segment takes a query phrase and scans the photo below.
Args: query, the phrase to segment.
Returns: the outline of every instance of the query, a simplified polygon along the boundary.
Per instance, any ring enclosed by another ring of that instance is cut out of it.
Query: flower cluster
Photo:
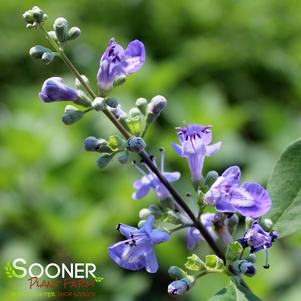
[[[161,147],[161,162],[158,168],[155,158],[146,152],[146,144],[143,138],[152,123],[156,120],[167,105],[166,98],[158,94],[149,101],[142,97],[138,98],[134,106],[127,112],[115,97],[109,96],[113,88],[123,83],[127,76],[138,71],[145,62],[145,48],[143,43],[137,40],[131,41],[125,49],[112,38],[100,59],[100,65],[96,78],[99,89],[98,95],[90,87],[88,78],[78,72],[66,56],[63,49],[66,43],[80,35],[80,29],[76,27],[69,28],[67,20],[59,18],[54,21],[54,31],[47,32],[43,26],[47,17],[39,8],[35,7],[24,14],[24,19],[27,23],[27,28],[40,28],[55,49],[51,50],[39,44],[30,50],[30,55],[47,63],[51,62],[55,56],[61,57],[76,77],[74,88],[70,87],[59,77],[51,77],[45,81],[39,94],[44,103],[68,101],[62,120],[67,126],[78,121],[87,113],[91,111],[103,112],[116,127],[122,135],[112,135],[105,139],[91,136],[85,139],[84,146],[87,151],[100,153],[96,164],[101,168],[106,167],[115,156],[121,164],[127,163],[131,153],[141,159],[132,162],[133,166],[142,174],[141,178],[134,181],[132,199],[137,200],[143,198],[152,190],[161,202],[140,210],[140,221],[137,228],[120,223],[116,229],[126,238],[108,247],[108,252],[113,261],[123,268],[130,270],[145,270],[150,273],[155,273],[159,268],[154,248],[158,244],[168,241],[170,237],[179,231],[186,231],[186,243],[188,250],[196,249],[203,242],[207,242],[216,254],[206,256],[204,262],[195,253],[188,257],[184,270],[174,266],[169,269],[170,276],[175,279],[168,287],[168,294],[173,295],[180,295],[192,288],[198,278],[212,272],[224,272],[243,284],[242,275],[253,277],[256,272],[254,253],[263,250],[267,251],[278,236],[278,232],[261,228],[259,219],[271,209],[272,203],[268,192],[261,185],[251,182],[241,183],[241,169],[237,166],[231,166],[220,175],[215,171],[204,172],[205,158],[212,156],[221,149],[221,142],[212,143],[212,126],[193,124],[176,128],[179,145],[172,142],[172,148],[178,156],[187,160],[192,182],[191,188],[195,193],[187,192],[187,200],[182,198],[170,183],[178,181],[181,174],[177,171],[165,172],[165,153]],[[246,231],[243,237],[236,237],[236,230],[239,225],[239,216],[252,219],[253,223]],[[243,251],[249,248],[249,254]]]

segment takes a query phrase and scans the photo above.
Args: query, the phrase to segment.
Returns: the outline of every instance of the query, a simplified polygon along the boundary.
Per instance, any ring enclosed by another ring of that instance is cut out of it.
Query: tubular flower
[[[120,45],[115,42],[114,38],[111,39],[106,50],[102,56],[100,62],[100,67],[97,75],[98,85],[100,90],[109,91],[113,87],[114,81],[124,78],[126,75],[134,73],[139,70],[145,61],[145,48],[143,43],[138,40],[135,40],[129,43],[126,49],[123,49]]]
[[[219,150],[221,146],[221,142],[211,145],[209,145],[212,139],[211,126],[204,126],[193,124],[183,128],[176,128],[179,142],[181,145],[173,143],[172,144],[174,150],[178,155],[187,159],[192,176],[192,180],[196,182],[202,180],[202,172],[204,160],[205,156],[210,156],[214,154]]]
[[[126,240],[117,243],[109,247],[109,254],[112,259],[119,265],[124,268],[130,270],[140,270],[145,268],[147,272],[151,273],[155,273],[158,269],[158,265],[156,256],[153,249],[155,245],[167,241],[169,237],[168,233],[165,231],[157,229],[153,229],[154,216],[150,215],[144,225],[139,229],[123,224],[118,224],[117,230],[126,237]]]
[[[204,197],[207,204],[215,206],[218,211],[223,212],[238,212],[243,216],[255,218],[262,216],[270,210],[272,203],[268,193],[263,187],[256,183],[252,183],[246,182],[240,185],[240,180],[241,172],[239,166],[232,166],[225,171],[214,183]]]

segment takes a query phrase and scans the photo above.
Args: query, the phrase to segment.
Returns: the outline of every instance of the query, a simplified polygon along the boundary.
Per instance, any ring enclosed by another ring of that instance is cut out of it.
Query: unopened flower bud
[[[65,18],[59,17],[61,18],[57,18],[54,22],[53,27],[56,34],[57,38],[60,42],[64,42],[67,41],[68,37],[68,22]]]
[[[43,55],[46,53],[51,53],[53,57],[52,51],[49,49],[45,47],[40,45],[37,45],[33,47],[29,50],[30,57],[31,56],[38,59],[42,59]]]
[[[112,97],[107,97],[109,98],[105,98],[105,100],[108,106],[112,108],[117,108],[117,107],[119,104],[118,100]]]
[[[100,168],[104,168],[109,164],[113,157],[111,156],[113,155],[108,154],[104,154],[104,155],[98,158],[96,162],[98,167]]]
[[[168,272],[169,276],[174,279],[177,279],[178,280],[186,277],[186,275],[185,271],[180,268],[176,266],[171,266],[170,268],[169,266]]]
[[[64,114],[62,118],[63,123],[66,125],[70,125],[76,122],[82,118],[84,114],[84,111],[82,111],[73,106],[69,105],[67,106],[66,106]]]
[[[34,6],[31,11],[32,11],[33,18],[36,22],[40,23],[44,22],[47,18],[47,16],[38,6]]]
[[[248,262],[255,263],[256,263],[256,255],[254,254],[250,254],[244,259],[247,260]]]
[[[123,84],[123,82],[124,84],[126,80],[126,76],[121,76],[117,78],[113,81],[113,86],[115,87]]]
[[[172,296],[178,296],[183,294],[189,290],[192,285],[191,281],[189,279],[185,278],[182,279],[178,280],[177,280],[169,284],[168,289],[168,294]]]
[[[167,101],[165,97],[158,95],[159,96],[155,96],[147,106],[147,117],[146,122],[148,123],[152,123],[160,114],[167,105]]]
[[[56,35],[55,31],[49,31],[48,33],[49,37],[55,41],[58,41],[58,39]]]
[[[127,127],[128,127],[131,133],[135,136],[139,136],[142,130],[142,114],[138,108],[134,107],[129,112],[128,118],[126,120]]]
[[[239,272],[249,277],[253,277],[256,273],[256,268],[254,264],[253,263],[246,260],[237,260],[233,265],[234,269]]]
[[[144,141],[143,138],[139,137],[131,137],[127,142],[127,146],[130,151],[139,153],[145,149],[146,145]]]
[[[137,107],[144,116],[146,113],[148,101],[144,98],[138,98],[136,101],[136,105]]]
[[[96,97],[93,101],[92,103],[92,107],[97,111],[102,111],[106,109],[107,105],[104,99],[105,98],[100,97]]]
[[[75,80],[75,86],[79,89],[80,89],[84,88],[81,82],[77,77]],[[89,84],[89,80],[88,79],[85,75],[81,75],[81,79],[87,84]]]
[[[273,225],[273,223],[271,219],[265,218],[267,219],[263,219],[262,224],[263,228],[267,231],[270,231],[272,229]]]
[[[121,151],[118,157],[118,161],[122,164],[126,164],[128,160],[129,156],[129,154],[127,150],[126,150],[122,152]]]
[[[71,27],[69,31],[68,32],[68,40],[72,40],[75,39],[80,36],[81,32],[80,28],[76,27]]]
[[[42,61],[47,64],[51,63],[54,59],[54,54],[51,52],[44,52],[41,58]]]
[[[213,170],[211,171],[209,171],[206,176],[205,179],[205,184],[209,189],[212,185],[216,180],[219,176],[217,172]]]
[[[23,15],[23,19],[28,23],[32,23],[31,24],[36,20],[34,20],[32,10],[30,10],[26,11]]]
[[[101,141],[95,137],[91,136],[89,137],[87,137],[84,141],[84,147],[86,151],[98,151],[98,150],[100,147],[100,143]]]

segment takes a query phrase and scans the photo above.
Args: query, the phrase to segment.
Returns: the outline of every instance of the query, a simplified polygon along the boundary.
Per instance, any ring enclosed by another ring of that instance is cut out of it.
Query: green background
[[[150,99],[159,93],[168,98],[168,107],[148,133],[146,139],[150,152],[159,156],[158,148],[162,146],[166,149],[166,165],[170,171],[180,170],[183,178],[176,185],[181,192],[191,191],[187,163],[173,153],[170,143],[176,139],[174,128],[185,123],[212,124],[214,140],[224,142],[221,151],[205,161],[205,170],[215,169],[220,172],[230,165],[237,164],[243,169],[243,180],[258,181],[264,186],[284,146],[301,136],[301,2],[296,0],[209,1],[193,0],[124,0],[92,1],[76,0],[28,1],[10,0],[0,2],[0,80],[1,84],[0,107],[0,300],[10,301],[12,291],[27,291],[27,280],[7,279],[4,274],[4,263],[23,256],[29,263],[94,262],[97,266],[97,275],[106,278],[97,287],[97,298],[88,300],[128,301],[133,300],[171,300],[165,291],[170,280],[166,272],[170,265],[183,265],[189,253],[186,249],[183,235],[174,236],[170,242],[155,247],[161,267],[156,275],[144,272],[128,272],[118,267],[107,256],[107,246],[121,238],[114,229],[119,222],[136,225],[139,210],[157,201],[153,192],[139,202],[131,199],[133,181],[140,176],[131,166],[122,166],[115,162],[102,172],[95,166],[97,154],[83,152],[83,140],[90,135],[106,138],[115,131],[104,117],[94,111],[81,122],[72,126],[63,126],[61,119],[65,104],[43,104],[37,96],[43,81],[51,76],[61,76],[71,85],[74,79],[60,60],[56,60],[48,66],[30,57],[27,51],[37,43],[50,47],[38,31],[26,30],[21,14],[34,5],[39,5],[49,16],[46,26],[50,31],[54,18],[63,16],[82,30],[82,36],[67,47],[66,51],[77,67],[90,79],[92,86],[96,88],[96,75],[101,54],[112,36],[123,46],[137,37],[146,44],[147,60],[140,72],[128,78],[128,83],[112,92],[128,110],[140,96]],[[255,293],[264,300],[283,301],[300,301],[301,286],[300,279],[301,264],[300,253],[301,236],[297,234],[276,242],[270,252],[270,270],[263,270],[264,254],[258,254],[258,275],[248,281]],[[211,275],[200,280],[191,291],[178,300],[197,301],[206,300],[226,284],[226,277]],[[201,255],[208,251],[202,243],[198,251]]]

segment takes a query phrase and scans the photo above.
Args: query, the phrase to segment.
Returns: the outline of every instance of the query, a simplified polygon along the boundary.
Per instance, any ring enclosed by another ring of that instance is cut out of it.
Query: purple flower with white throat
[[[135,40],[129,43],[126,49],[123,49],[120,45],[115,42],[113,37],[109,42],[108,46],[106,50],[102,56],[100,62],[100,67],[97,75],[98,85],[101,91],[109,91],[113,86],[114,82],[123,79],[126,75],[134,73],[139,70],[145,61],[145,48],[143,43],[139,40]]]
[[[48,79],[43,83],[43,84],[41,92],[39,94],[40,98],[45,102],[66,101],[71,101],[73,102],[77,100],[79,96],[77,91],[65,84],[62,78],[58,77],[52,77]]]
[[[150,273],[155,273],[158,269],[158,264],[156,256],[153,249],[155,245],[167,241],[169,238],[169,234],[165,231],[158,229],[153,229],[154,216],[150,215],[144,225],[140,229],[123,224],[118,224],[117,230],[126,237],[126,240],[117,243],[109,247],[109,255],[117,264],[126,269],[131,270],[140,270],[144,268]]]
[[[269,211],[272,205],[272,203],[268,193],[263,187],[256,183],[252,183],[246,182],[240,185],[240,180],[241,172],[239,166],[232,166],[225,171],[214,183],[205,195],[205,201],[207,204],[215,206],[218,211],[223,212],[237,212],[246,217],[257,218],[263,215]]]
[[[187,230],[186,236],[187,242],[187,247],[190,251],[191,250],[195,248],[199,241],[204,240],[203,236],[201,234],[197,228],[191,227]],[[205,213],[203,214],[202,214],[200,219],[202,223],[210,234],[213,239],[217,239],[217,236],[215,232],[212,224],[214,220],[215,214],[213,213]]]
[[[255,221],[252,225],[251,229],[248,230],[241,239],[238,240],[244,248],[249,247],[250,247],[250,252],[253,253],[259,251],[263,249],[266,251],[266,263],[264,267],[267,268],[269,267],[268,262],[268,254],[267,249],[271,247],[273,242],[278,238],[278,232],[276,231],[267,232],[261,227],[257,221]]]
[[[196,182],[200,181],[203,177],[202,172],[204,160],[205,156],[210,156],[214,154],[219,150],[221,146],[221,141],[215,144],[209,145],[212,139],[211,126],[204,126],[193,124],[182,128],[176,128],[179,141],[181,145],[173,143],[172,144],[174,150],[178,155],[187,159],[192,176],[192,181]]]
[[[146,172],[141,168],[134,162],[133,163],[136,168],[143,176],[141,179],[137,180],[133,183],[133,187],[137,190],[132,196],[133,199],[136,200],[140,199],[147,195],[150,190],[153,189],[157,195],[161,200],[167,199],[170,195],[169,191],[165,187],[159,179],[150,169],[146,164],[142,163],[148,171]],[[180,172],[164,172],[164,153],[163,149],[160,149],[161,153],[161,174],[165,177],[167,181],[172,182],[177,181],[180,177]],[[153,160],[154,164],[157,163]]]

